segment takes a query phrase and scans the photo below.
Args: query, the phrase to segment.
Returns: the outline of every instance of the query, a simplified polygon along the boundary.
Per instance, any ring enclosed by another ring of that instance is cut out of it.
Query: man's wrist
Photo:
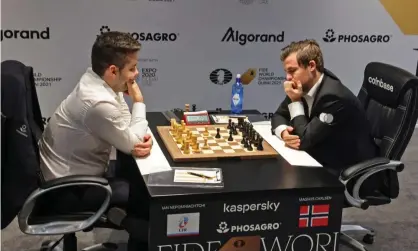
[[[133,103],[134,102],[139,102],[143,103],[143,97],[139,96],[132,96]]]
[[[301,101],[301,97],[297,98],[294,98],[290,100],[293,102],[300,102]]]

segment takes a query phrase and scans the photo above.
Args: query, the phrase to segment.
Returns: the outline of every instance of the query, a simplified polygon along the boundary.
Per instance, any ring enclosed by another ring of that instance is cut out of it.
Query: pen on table
[[[213,179],[213,177],[207,176],[205,175],[192,172],[187,172],[188,174],[199,177],[209,179]]]

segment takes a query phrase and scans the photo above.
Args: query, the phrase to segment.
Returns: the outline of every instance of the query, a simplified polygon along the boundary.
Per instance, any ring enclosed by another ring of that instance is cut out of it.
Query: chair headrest
[[[366,66],[364,74],[363,86],[367,91],[369,96],[381,104],[387,106],[395,108],[397,107],[400,100],[403,96],[405,92],[411,88],[418,88],[418,78],[411,73],[395,66],[379,62],[371,62]]]

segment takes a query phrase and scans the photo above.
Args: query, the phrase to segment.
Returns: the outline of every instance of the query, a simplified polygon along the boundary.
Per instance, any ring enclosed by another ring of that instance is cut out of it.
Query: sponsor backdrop
[[[235,198],[218,196],[215,201],[196,198],[192,203],[183,203],[181,199],[174,204],[159,201],[152,205],[150,212],[151,221],[154,222],[150,229],[150,244],[155,251],[226,251],[230,250],[255,251],[271,251],[275,250],[288,251],[304,250],[317,251],[338,251],[338,235],[341,225],[341,218],[343,195],[330,191],[323,193],[316,191],[316,196],[312,196],[313,192],[299,190],[297,196],[293,193],[267,193],[263,196],[252,196],[235,194]]]
[[[97,35],[108,30],[127,31],[144,45],[139,58],[139,81],[146,98],[146,103],[149,111],[160,111],[175,108],[183,108],[185,103],[196,104],[198,109],[229,108],[232,84],[237,73],[249,72],[251,81],[244,88],[244,109],[257,109],[267,114],[273,112],[284,97],[282,85],[284,74],[279,57],[281,48],[292,41],[308,38],[315,38],[323,49],[326,67],[338,75],[355,94],[359,92],[365,66],[371,61],[381,61],[396,65],[414,73],[417,69],[418,47],[418,2],[414,0],[318,0],[314,1],[296,0],[292,1],[278,0],[96,0],[85,1],[45,0],[40,1],[20,0],[3,0],[2,5],[1,36],[2,60],[16,59],[34,67],[41,107],[46,120],[74,87],[89,64],[91,47]]]

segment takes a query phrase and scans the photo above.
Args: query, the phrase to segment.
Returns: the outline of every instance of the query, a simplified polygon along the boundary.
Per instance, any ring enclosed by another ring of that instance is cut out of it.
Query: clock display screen
[[[188,116],[187,119],[189,122],[206,122],[208,121],[208,117],[206,116]]]

